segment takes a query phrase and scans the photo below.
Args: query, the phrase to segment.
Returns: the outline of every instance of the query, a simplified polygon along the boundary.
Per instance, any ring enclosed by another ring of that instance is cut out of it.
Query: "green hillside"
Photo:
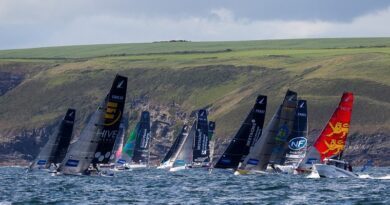
[[[267,119],[272,115],[287,89],[297,91],[300,98],[308,99],[310,130],[320,130],[333,112],[343,91],[353,91],[356,96],[351,132],[366,134],[390,132],[390,38],[367,38],[363,39],[323,39],[223,42],[187,42],[76,46],[0,51],[0,72],[23,76],[24,80],[14,88],[0,97],[0,134],[12,130],[31,129],[44,126],[61,116],[69,106],[77,108],[79,113],[78,127],[95,108],[107,91],[116,73],[129,76],[128,91],[129,100],[142,96],[149,96],[152,103],[162,105],[168,105],[174,102],[179,104],[183,110],[189,113],[195,109],[211,105],[211,118],[217,121],[217,128],[216,132],[218,137],[229,137],[234,133],[258,94],[268,95]]]

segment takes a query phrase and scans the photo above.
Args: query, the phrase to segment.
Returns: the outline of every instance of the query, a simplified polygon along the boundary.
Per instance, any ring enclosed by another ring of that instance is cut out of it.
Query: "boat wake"
[[[374,177],[367,174],[363,174],[365,175],[359,175],[359,178],[364,179],[375,179],[386,180],[390,180],[390,175],[382,176],[378,177]]]

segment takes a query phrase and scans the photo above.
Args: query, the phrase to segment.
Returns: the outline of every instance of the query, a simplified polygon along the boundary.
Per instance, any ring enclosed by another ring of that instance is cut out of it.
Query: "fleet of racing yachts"
[[[351,166],[342,157],[348,135],[354,98],[352,92],[345,92],[329,121],[311,146],[308,145],[308,104],[306,100],[299,98],[296,92],[288,90],[283,100],[268,123],[264,127],[265,117],[270,111],[267,110],[267,96],[259,95],[227,147],[217,160],[213,160],[215,139],[214,135],[216,123],[208,120],[209,111],[205,109],[197,109],[195,118],[190,120],[181,129],[169,150],[157,168],[164,169],[174,172],[190,169],[202,169],[210,171],[216,169],[224,169],[229,170],[236,175],[274,173],[307,174],[316,175],[320,177],[358,177],[352,170]],[[102,101],[95,112],[91,114],[88,122],[82,129],[81,133],[76,139],[72,139],[73,127],[77,111],[69,108],[57,129],[49,138],[47,142],[38,155],[28,168],[29,171],[40,170],[46,170],[55,174],[74,175],[114,175],[115,172],[136,169],[145,169],[153,167],[149,164],[151,135],[150,114],[147,110],[142,111],[140,119],[134,128],[126,138],[125,118],[123,116],[125,106],[127,87],[127,77],[117,75],[108,94]]]

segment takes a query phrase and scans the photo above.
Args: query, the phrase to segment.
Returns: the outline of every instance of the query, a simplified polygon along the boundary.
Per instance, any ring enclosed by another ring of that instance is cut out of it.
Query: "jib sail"
[[[259,95],[256,100],[254,107],[253,107],[238,131],[230,143],[225,151],[216,164],[214,168],[219,168],[236,169],[241,161],[248,155],[251,146],[255,144],[260,137],[262,133],[265,116],[266,110],[267,100],[267,96]]]

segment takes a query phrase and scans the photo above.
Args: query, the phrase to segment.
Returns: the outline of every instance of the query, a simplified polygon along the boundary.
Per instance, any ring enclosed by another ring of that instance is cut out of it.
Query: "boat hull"
[[[318,174],[321,178],[358,178],[358,175],[354,174],[354,173],[347,170],[342,169],[332,165],[320,164],[314,164],[313,167],[313,172]]]
[[[186,166],[179,166],[177,167],[172,167],[168,170],[171,172],[175,172],[187,169],[189,168]]]

